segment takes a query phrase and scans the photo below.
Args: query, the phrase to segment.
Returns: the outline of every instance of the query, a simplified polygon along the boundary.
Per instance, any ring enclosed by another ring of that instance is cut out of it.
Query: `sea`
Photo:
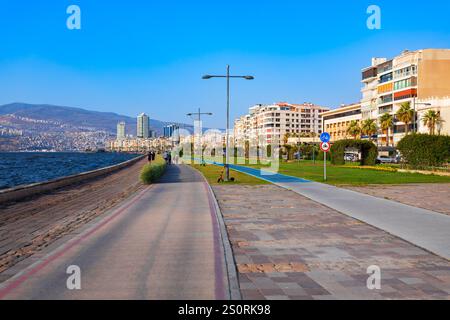
[[[121,163],[139,156],[135,154],[111,153],[49,153],[51,152],[39,153],[23,152],[21,153],[0,153],[0,190],[25,185],[53,180],[58,178],[77,174],[102,168]]]

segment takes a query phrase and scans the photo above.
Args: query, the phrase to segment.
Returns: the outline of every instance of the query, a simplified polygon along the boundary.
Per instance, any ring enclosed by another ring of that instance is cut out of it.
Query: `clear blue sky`
[[[393,57],[405,49],[450,48],[450,4],[449,0],[412,1],[348,0],[344,1],[256,0],[158,1],[42,0],[38,1],[0,0],[0,104],[14,102],[45,103],[80,107],[101,111],[110,111],[133,116],[145,111],[153,118],[169,121],[188,121],[185,114],[200,107],[215,114],[204,125],[224,128],[225,102],[225,82],[220,79],[205,81],[200,78],[204,73],[223,73],[227,63],[231,64],[233,73],[255,75],[256,81],[232,81],[232,117],[244,114],[254,103],[270,103],[280,101],[299,103],[307,101],[332,107],[357,101],[360,97],[360,69],[370,64],[370,58],[374,56]],[[66,8],[72,4],[80,5],[82,12],[82,31],[72,31],[66,28]],[[370,31],[366,26],[366,9],[372,3],[382,8],[382,30]]]

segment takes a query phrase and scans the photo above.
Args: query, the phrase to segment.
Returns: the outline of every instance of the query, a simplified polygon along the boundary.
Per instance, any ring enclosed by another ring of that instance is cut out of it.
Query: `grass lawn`
[[[211,165],[202,166],[197,164],[193,164],[192,167],[200,171],[206,178],[211,185],[220,185],[224,184],[229,185],[257,185],[270,184],[267,182],[248,175],[231,170],[230,171],[230,176],[236,180],[233,182],[223,182],[219,183],[217,181],[221,174],[224,168],[219,166]]]
[[[396,184],[419,183],[450,183],[450,177],[431,175],[427,175],[412,173],[389,172],[370,169],[348,168],[344,166],[334,166],[329,163],[327,165],[327,173],[328,179],[327,183],[335,185],[356,185],[379,184]],[[300,177],[305,179],[319,182],[323,182],[323,161],[318,161],[314,165],[312,161],[301,161],[300,163],[296,162],[289,163],[281,162],[279,173],[294,176]],[[251,167],[263,167],[260,165],[254,165]]]

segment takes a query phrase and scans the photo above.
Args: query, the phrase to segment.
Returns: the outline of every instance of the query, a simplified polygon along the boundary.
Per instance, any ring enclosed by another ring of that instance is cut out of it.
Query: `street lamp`
[[[200,108],[199,107],[198,112],[194,113],[189,113],[186,115],[190,117],[194,116],[198,116],[198,119],[197,117],[199,124],[201,121],[201,116],[204,115],[212,116],[214,114],[209,112],[205,113],[202,113]],[[203,147],[201,144],[201,149],[202,165],[204,164],[204,156],[203,151]],[[194,138],[195,136],[195,123],[194,125]],[[201,143],[201,139],[200,142]]]
[[[230,121],[229,117],[230,109],[230,79],[233,78],[239,78],[247,80],[254,80],[254,77],[249,75],[243,76],[234,76],[230,75],[230,67],[231,66],[227,65],[227,71],[226,75],[204,75],[201,79],[208,80],[214,78],[226,78],[227,82],[227,116],[226,139],[226,161],[225,165],[226,175],[225,181],[230,181],[229,166],[229,133]]]

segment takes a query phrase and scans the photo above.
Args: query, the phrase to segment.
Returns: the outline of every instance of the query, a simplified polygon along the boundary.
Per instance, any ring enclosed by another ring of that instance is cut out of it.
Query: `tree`
[[[348,128],[347,129],[346,133],[354,137],[354,139],[357,139],[358,135],[362,134],[361,133],[361,129],[358,122],[359,121],[353,120],[350,124]]]
[[[361,131],[363,135],[365,135],[369,136],[369,140],[371,140],[371,137],[378,132],[378,128],[375,120],[371,119],[368,119],[364,121],[363,122],[361,126]]]
[[[394,119],[392,115],[388,113],[384,113],[380,118],[380,126],[383,131],[386,131],[386,145],[389,146],[390,140],[389,132],[392,127],[393,127],[394,123]]]
[[[403,103],[402,103],[399,109],[396,114],[398,120],[404,123],[405,123],[405,130],[406,136],[409,132],[409,125],[412,121],[414,117],[414,112],[411,108],[411,103],[409,102],[405,102]]]
[[[428,127],[430,135],[434,135],[436,130],[436,127],[444,122],[441,117],[439,111],[432,110],[428,110],[424,115],[422,118],[424,125]]]
[[[286,133],[283,138],[283,144],[286,145],[288,144],[288,141],[291,136],[291,135],[290,133]]]

